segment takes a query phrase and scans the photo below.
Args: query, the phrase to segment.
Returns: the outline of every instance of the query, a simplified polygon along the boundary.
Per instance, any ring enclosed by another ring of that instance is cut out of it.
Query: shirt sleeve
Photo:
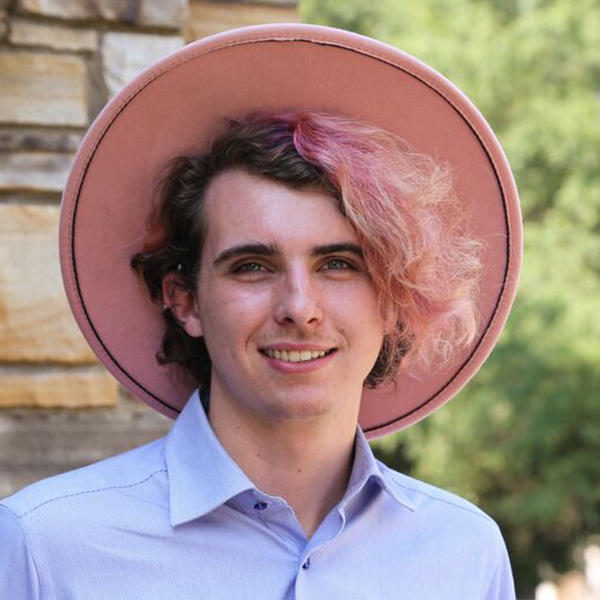
[[[502,544],[499,562],[492,578],[486,595],[484,600],[515,600],[516,596],[514,582],[509,557],[503,539]]]
[[[38,577],[35,565],[28,545],[26,536],[19,518],[9,509],[0,503],[0,598],[9,598],[13,600],[36,600],[40,598]]]

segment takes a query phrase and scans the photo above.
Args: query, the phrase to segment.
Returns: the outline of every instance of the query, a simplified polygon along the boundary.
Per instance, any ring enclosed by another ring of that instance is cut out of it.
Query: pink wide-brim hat
[[[515,294],[522,251],[522,230],[517,191],[507,160],[490,127],[472,103],[444,77],[410,55],[372,39],[336,29],[298,24],[278,24],[243,28],[208,37],[188,45],[146,69],[109,102],[89,130],[77,154],[63,195],[60,229],[60,251],[63,279],[72,311],[89,344],[108,370],[132,393],[168,417],[176,417],[192,392],[175,374],[172,367],[159,365],[156,359],[165,326],[160,308],[153,303],[130,266],[131,256],[142,249],[147,233],[147,218],[156,200],[156,187],[167,163],[176,156],[207,151],[207,142],[227,117],[241,116],[251,111],[299,108],[345,114],[372,123],[405,139],[418,151],[450,164],[456,190],[474,237],[482,242],[484,267],[478,300],[479,326],[473,343],[459,355],[451,368],[433,368],[416,376],[399,375],[396,383],[363,392],[359,423],[370,438],[409,426],[441,407],[469,381],[490,353],[504,325]]]

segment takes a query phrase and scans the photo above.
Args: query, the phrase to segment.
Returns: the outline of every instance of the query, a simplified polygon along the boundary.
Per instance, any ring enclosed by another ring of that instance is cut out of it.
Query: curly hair
[[[475,298],[480,271],[479,243],[465,233],[462,215],[455,197],[448,166],[416,152],[402,139],[373,125],[342,116],[312,112],[297,111],[273,114],[253,113],[240,120],[228,120],[225,130],[213,140],[208,153],[175,158],[162,185],[159,209],[151,218],[150,231],[142,252],[132,256],[131,265],[144,280],[154,301],[162,302],[162,279],[170,272],[177,271],[186,290],[196,290],[196,278],[207,225],[203,213],[203,198],[210,181],[218,174],[229,169],[239,168],[283,183],[297,189],[317,187],[336,199],[340,210],[357,232],[369,273],[377,291],[381,314],[395,326],[385,335],[378,358],[364,384],[373,387],[395,376],[401,366],[406,371],[431,364],[434,359],[441,365],[450,363],[457,349],[472,342],[476,329]],[[210,386],[211,361],[203,338],[189,337],[168,308],[164,313],[166,328],[158,359],[159,363],[177,363],[196,386]]]

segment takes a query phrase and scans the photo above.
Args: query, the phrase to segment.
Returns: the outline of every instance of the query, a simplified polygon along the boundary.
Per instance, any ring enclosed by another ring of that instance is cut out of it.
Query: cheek
[[[241,289],[237,286],[215,286],[210,293],[203,296],[199,306],[201,319],[206,333],[205,337],[219,338],[221,340],[228,339],[230,343],[248,338],[256,328],[268,318],[270,302],[268,294],[262,293],[258,290]]]
[[[347,307],[346,312],[350,312],[355,318],[357,318],[366,325],[367,323],[376,330],[383,331],[384,325],[384,321],[379,306],[376,292],[372,285],[364,285],[347,296]]]
[[[363,353],[378,355],[385,331],[385,321],[381,314],[376,293],[372,286],[362,285],[353,290],[347,289],[345,293],[330,300],[331,315],[335,315],[339,328],[345,336],[353,338],[353,343],[361,346]]]
[[[369,290],[369,294],[365,299],[362,322],[364,324],[363,331],[371,333],[368,337],[368,344],[371,352],[378,356],[381,346],[386,330],[386,319],[382,316],[377,297],[374,290]]]

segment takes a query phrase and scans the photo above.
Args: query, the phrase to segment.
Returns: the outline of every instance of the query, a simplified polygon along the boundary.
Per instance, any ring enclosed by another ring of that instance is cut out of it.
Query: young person
[[[0,590],[15,598],[389,598],[515,598],[509,562],[499,529],[489,517],[461,498],[395,472],[375,460],[359,424],[372,435],[403,426],[432,411],[474,372],[489,350],[511,303],[518,257],[491,249],[485,232],[506,229],[503,240],[518,243],[518,218],[510,177],[492,165],[504,157],[489,139],[486,155],[464,155],[464,146],[441,161],[365,118],[367,114],[340,101],[335,112],[313,109],[320,92],[315,84],[313,97],[292,108],[293,88],[268,111],[254,98],[242,98],[226,119],[206,115],[191,128],[198,139],[192,152],[185,141],[191,115],[176,115],[179,131],[170,141],[158,124],[150,146],[134,140],[143,156],[115,165],[149,107],[158,115],[174,117],[152,105],[157,89],[137,106],[126,89],[95,126],[79,154],[65,196],[63,214],[63,270],[74,313],[100,357],[126,385],[164,413],[182,409],[168,437],[112,459],[35,484],[0,503]],[[264,28],[235,31],[173,56],[136,83],[139,95],[158,74],[177,75],[166,87],[165,108],[188,86],[189,75],[176,69],[199,61],[193,71],[207,77],[232,63],[229,55],[211,66],[212,54],[242,47],[251,54],[235,57],[238,69],[264,59],[271,67],[279,62],[255,46],[303,39],[327,54],[344,47],[367,56],[363,38],[311,27]],[[485,193],[481,216],[475,227],[465,212],[475,193]],[[311,58],[312,47],[288,55],[291,73]],[[90,238],[96,211],[110,223]],[[475,163],[462,182],[461,160]],[[150,183],[161,192],[153,200],[146,192]],[[154,168],[160,171],[163,183],[157,187]],[[461,138],[467,149],[475,134]],[[253,89],[250,76],[240,89]],[[371,41],[370,51],[386,49]]]

